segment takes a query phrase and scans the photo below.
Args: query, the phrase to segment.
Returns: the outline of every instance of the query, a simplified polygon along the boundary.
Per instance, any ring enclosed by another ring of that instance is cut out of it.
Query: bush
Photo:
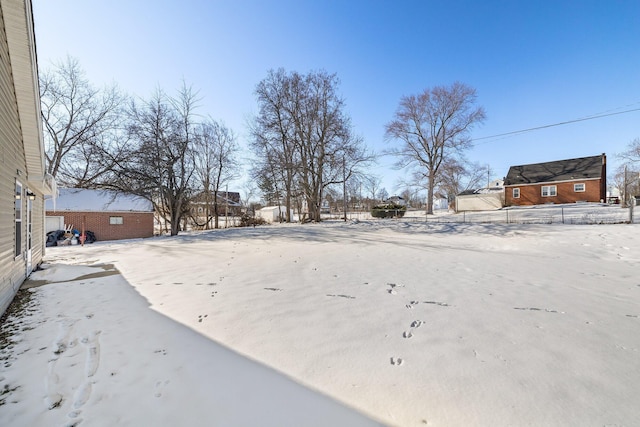
[[[240,218],[240,227],[246,227],[266,224],[266,221],[262,218],[255,217],[251,216],[250,215],[245,213]]]
[[[371,210],[372,217],[377,218],[391,218],[395,217],[399,218],[403,217],[406,212],[406,206],[392,203],[387,203],[374,206]]]

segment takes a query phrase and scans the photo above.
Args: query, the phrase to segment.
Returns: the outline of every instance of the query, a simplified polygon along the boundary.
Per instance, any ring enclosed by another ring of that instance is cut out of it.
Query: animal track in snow
[[[443,302],[433,301],[424,301],[425,304],[431,304],[446,307],[451,306],[448,304]]]
[[[552,313],[565,313],[563,312],[559,312],[556,310],[548,309],[544,309],[533,307],[514,307],[514,309],[519,310],[539,311],[542,311]]]
[[[403,332],[403,337],[406,338],[412,338],[413,336],[413,330],[421,326],[424,322],[420,320],[414,320],[410,325],[410,329],[407,331]]]
[[[394,283],[388,283],[385,285],[389,286],[390,289],[387,290],[388,293],[392,295],[396,295],[397,293],[398,292],[394,289],[397,287],[404,287],[404,285],[398,285]]]
[[[398,366],[402,365],[404,362],[402,358],[398,357],[391,357],[390,360],[391,365]]]
[[[282,291],[282,289],[278,288],[271,287],[268,287],[264,288],[265,290],[276,291]]]
[[[328,297],[339,297],[349,299],[356,299],[356,297],[348,295],[340,294],[327,294]]]

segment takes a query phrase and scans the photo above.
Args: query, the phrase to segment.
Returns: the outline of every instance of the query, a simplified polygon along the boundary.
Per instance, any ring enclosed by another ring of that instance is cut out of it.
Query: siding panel
[[[21,257],[14,258],[15,232],[15,215],[14,211],[15,201],[15,180],[19,179],[26,187],[26,165],[14,86],[3,14],[0,14],[0,151],[0,219],[0,284],[0,313],[4,312],[26,276],[25,260]],[[22,237],[23,245],[26,239],[26,231]],[[17,170],[22,171],[19,177]]]

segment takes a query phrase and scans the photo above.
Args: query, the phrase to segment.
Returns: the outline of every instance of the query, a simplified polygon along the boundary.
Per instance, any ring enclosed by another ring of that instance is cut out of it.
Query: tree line
[[[166,221],[169,232],[174,235],[179,232],[184,218],[189,217],[194,199],[206,207],[202,227],[218,227],[219,199],[226,184],[239,176],[241,148],[235,132],[219,120],[199,113],[199,93],[185,83],[172,96],[159,88],[147,98],[128,96],[114,85],[97,90],[88,80],[76,59],[69,58],[39,72],[47,168],[61,186],[115,190],[147,198]],[[338,76],[322,70],[303,73],[278,69],[272,70],[254,87],[258,113],[250,119],[248,144],[253,158],[249,174],[265,201],[285,205],[287,216],[294,207],[309,221],[320,221],[324,202],[341,198],[346,206],[347,194],[379,198],[389,196],[380,185],[380,177],[370,172],[377,156],[354,131],[344,98],[340,94]],[[450,86],[435,86],[416,95],[402,97],[394,115],[385,128],[385,137],[390,147],[385,153],[396,156],[396,166],[407,170],[403,193],[410,197],[418,190],[427,189],[426,206],[428,214],[433,212],[432,200],[436,189],[450,197],[469,187],[477,186],[488,169],[465,160],[464,153],[470,146],[470,131],[485,118],[484,109],[476,105],[476,90],[457,81]]]
[[[234,132],[221,121],[196,114],[199,100],[197,92],[184,83],[173,97],[159,88],[149,98],[133,98],[121,93],[115,85],[99,90],[94,88],[86,78],[76,59],[68,58],[51,69],[40,73],[40,86],[47,170],[61,186],[113,190],[143,197],[152,203],[155,211],[163,218],[170,234],[177,235],[184,218],[191,214],[190,205],[196,196],[204,199],[206,212],[205,227],[218,225],[218,197],[224,184],[234,177],[238,170],[238,143]]]

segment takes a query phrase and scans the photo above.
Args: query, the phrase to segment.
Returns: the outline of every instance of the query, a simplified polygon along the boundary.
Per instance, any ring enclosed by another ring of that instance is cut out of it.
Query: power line
[[[476,138],[473,139],[473,142],[487,139],[503,137],[532,131],[574,123],[584,121],[590,120],[637,111],[640,111],[640,108],[636,108],[623,111],[610,113],[591,116],[552,124],[535,127],[521,130],[488,136]]]

